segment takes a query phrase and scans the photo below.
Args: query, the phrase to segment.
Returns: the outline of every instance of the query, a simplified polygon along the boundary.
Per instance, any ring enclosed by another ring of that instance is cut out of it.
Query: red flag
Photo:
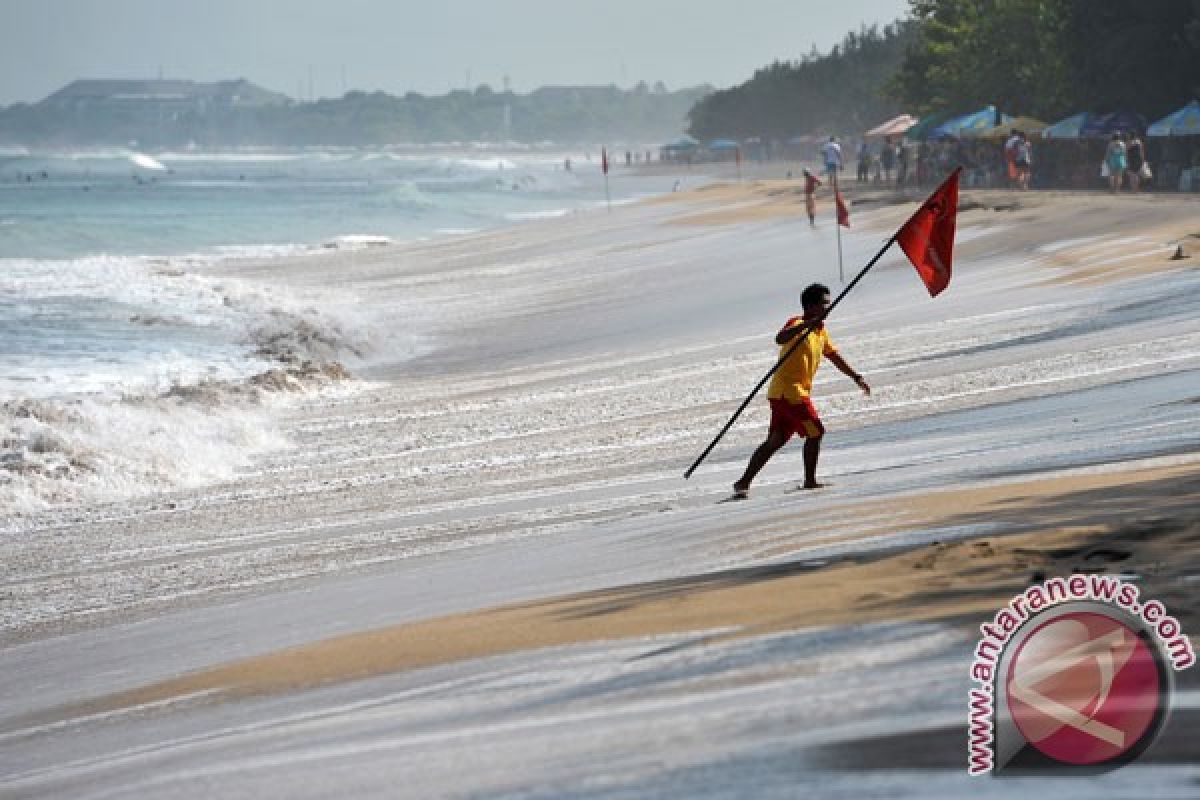
[[[603,174],[607,175],[609,171],[609,163],[607,155],[606,148],[602,146],[602,160],[601,165]]]
[[[955,232],[960,167],[938,187],[897,233],[895,239],[913,264],[932,297],[944,290],[950,282],[952,267],[953,244]]]
[[[835,193],[837,221],[839,225],[846,227],[850,227],[849,214],[848,208],[845,204],[839,189]]]

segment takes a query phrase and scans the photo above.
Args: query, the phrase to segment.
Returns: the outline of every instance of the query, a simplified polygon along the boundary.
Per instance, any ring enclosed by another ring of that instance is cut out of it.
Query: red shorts
[[[769,398],[771,416],[769,430],[784,432],[789,439],[793,434],[806,438],[818,438],[824,434],[825,429],[810,398],[805,397],[796,403],[780,398]]]

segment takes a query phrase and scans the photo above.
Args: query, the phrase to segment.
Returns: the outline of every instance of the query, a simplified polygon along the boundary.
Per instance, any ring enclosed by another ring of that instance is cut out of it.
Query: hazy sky
[[[661,80],[673,89],[707,82],[722,88],[747,80],[755,69],[777,59],[797,59],[815,46],[823,52],[862,23],[888,23],[907,12],[907,0],[475,0],[23,0],[0,0],[0,105],[38,100],[76,78],[183,78],[208,81],[241,77],[295,97],[309,95],[310,77],[314,96],[339,96],[346,88],[439,94],[453,88],[487,83],[499,91],[508,75],[512,90],[523,93],[547,84],[631,84]]]

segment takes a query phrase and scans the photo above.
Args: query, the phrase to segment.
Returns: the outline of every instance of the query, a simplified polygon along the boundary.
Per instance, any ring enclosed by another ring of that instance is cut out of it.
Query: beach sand
[[[1195,630],[1200,618],[1195,586],[1197,560],[1176,557],[1200,549],[1200,464],[1175,467],[1095,473],[898,498],[889,504],[898,519],[887,527],[892,534],[979,519],[1017,532],[889,551],[871,551],[829,559],[804,559],[612,588],[357,633],[238,662],[70,709],[73,714],[93,714],[166,702],[202,693],[213,699],[302,689],[460,660],[546,647],[721,628],[725,638],[828,625],[851,625],[889,620],[948,621],[973,627],[1026,588],[1054,576],[1109,574],[1134,578],[1145,595],[1163,601],[1187,630]],[[846,517],[876,515],[876,503],[841,509]]]
[[[962,796],[966,684],[976,627],[1030,582],[1077,571],[1126,576],[1196,633],[1200,490],[1198,259],[1170,260],[1200,243],[1200,201],[1193,197],[963,191],[952,289],[931,301],[902,257],[889,255],[829,322],[841,350],[876,388],[869,400],[828,368],[818,377],[817,399],[829,430],[821,465],[833,488],[795,493],[800,447],[788,447],[764,471],[749,502],[721,503],[767,422],[759,400],[690,482],[680,475],[773,361],[772,334],[811,279],[839,288],[832,220],[808,229],[796,181],[757,179],[690,189],[633,206],[448,240],[239,267],[238,278],[309,290],[329,284],[359,296],[379,345],[347,381],[282,407],[277,424],[292,446],[263,456],[236,481],[102,505],[26,513],[9,520],[4,540],[3,741],[0,786],[31,797],[160,791],[174,796],[287,790],[289,796],[319,796],[331,790],[382,794],[407,779],[419,796],[781,796],[864,753],[884,783],[844,774],[819,780],[854,795]],[[1179,743],[1194,740],[1195,679],[1182,672],[1183,706],[1155,761],[1104,780],[1110,790],[1137,778],[1145,796],[1174,796],[1200,776]],[[847,187],[853,225],[842,238],[851,276],[914,209],[915,195]],[[904,732],[926,731],[939,750],[924,760],[922,739]],[[480,758],[471,775],[449,763]]]

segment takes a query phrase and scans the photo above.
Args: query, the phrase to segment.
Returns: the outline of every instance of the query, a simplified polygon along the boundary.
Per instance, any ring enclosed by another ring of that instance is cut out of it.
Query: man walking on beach
[[[840,355],[830,338],[823,321],[830,304],[830,291],[825,285],[813,283],[802,292],[803,316],[790,318],[774,339],[781,348],[780,357],[792,347],[796,338],[808,331],[807,335],[775,373],[768,390],[771,413],[768,436],[753,453],[742,477],[733,486],[734,496],[740,498],[748,497],[750,486],[756,475],[776,452],[795,434],[805,438],[804,451],[805,489],[815,489],[823,486],[815,476],[824,429],[811,399],[813,381],[822,357],[827,357],[842,373],[851,378],[866,395],[870,396],[870,386]]]
[[[832,183],[836,186],[837,174],[843,167],[842,151],[836,136],[830,136],[828,140],[821,148],[826,173]]]

